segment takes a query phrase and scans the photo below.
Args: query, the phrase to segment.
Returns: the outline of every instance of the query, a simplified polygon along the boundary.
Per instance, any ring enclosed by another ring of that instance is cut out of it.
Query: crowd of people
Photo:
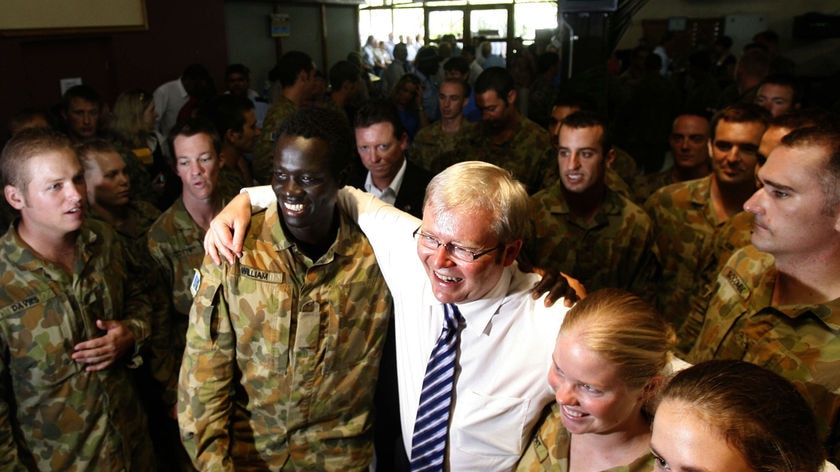
[[[269,96],[252,90],[247,66],[229,65],[221,94],[206,69],[195,63],[151,93],[136,88],[122,93],[111,106],[87,85],[72,86],[53,110],[23,110],[12,120],[0,160],[4,191],[0,309],[0,470],[493,470],[723,470],[804,472],[830,470],[840,459],[840,340],[840,118],[828,107],[813,107],[771,32],[764,32],[737,57],[724,36],[710,49],[675,58],[670,37],[630,52],[625,70],[605,79],[618,84],[616,98],[587,96],[559,79],[557,52],[514,44],[503,58],[486,39],[459,45],[450,34],[433,43],[373,38],[322,73],[304,51],[287,51],[272,70]]]

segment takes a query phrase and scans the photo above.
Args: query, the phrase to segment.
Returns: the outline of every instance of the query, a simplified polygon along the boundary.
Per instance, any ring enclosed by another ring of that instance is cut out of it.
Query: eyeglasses
[[[419,242],[422,247],[431,250],[436,250],[442,246],[453,258],[463,262],[470,263],[485,255],[490,253],[502,247],[501,245],[482,251],[478,252],[450,243],[444,243],[434,236],[424,232],[418,227],[413,233],[413,237]]]

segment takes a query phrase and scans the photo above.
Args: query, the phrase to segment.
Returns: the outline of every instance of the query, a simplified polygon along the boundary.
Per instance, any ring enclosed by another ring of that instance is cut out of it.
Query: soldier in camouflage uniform
[[[352,133],[345,120],[334,111],[318,108],[299,110],[281,125],[277,143],[273,184],[278,202],[252,218],[240,260],[216,267],[208,257],[196,282],[198,292],[191,312],[179,392],[179,419],[184,443],[200,470],[367,470],[372,459],[372,404],[379,360],[391,310],[391,298],[380,273],[371,247],[357,226],[336,207],[336,195],[353,153]]]
[[[476,80],[475,95],[477,105],[482,112],[482,121],[468,139],[469,147],[462,160],[475,160],[487,162],[506,169],[512,173],[515,178],[525,184],[530,195],[543,188],[546,173],[552,174],[556,177],[556,166],[548,132],[532,121],[520,114],[516,105],[516,93],[512,76],[504,68],[492,67],[485,70]]]
[[[193,278],[203,259],[202,241],[210,220],[223,208],[223,200],[219,194],[218,180],[221,161],[218,155],[220,139],[211,123],[201,119],[192,119],[175,126],[170,138],[175,156],[176,170],[183,184],[181,197],[150,226],[148,236],[148,251],[170,290],[172,311],[170,318],[171,339],[168,347],[177,361],[175,369],[177,375],[184,348],[189,314],[193,301],[193,295],[190,288]],[[176,400],[174,389],[168,403],[173,406]]]
[[[636,177],[634,184],[634,199],[641,204],[658,189],[672,184],[705,177],[711,170],[708,148],[708,142],[710,135],[710,126],[707,117],[694,114],[684,114],[677,117],[672,124],[672,131],[669,137],[669,144],[674,165],[660,172]]]
[[[222,164],[218,180],[219,192],[223,199],[232,199],[240,190],[253,184],[253,178],[250,168],[250,164],[245,156],[253,152],[261,133],[257,125],[257,121],[253,102],[246,97],[231,95],[223,95],[213,100],[209,107],[208,117],[213,123],[220,139],[221,145],[219,156]]]
[[[650,219],[641,208],[609,189],[605,183],[605,172],[614,158],[609,133],[603,121],[591,112],[576,112],[565,118],[559,132],[559,150],[558,157],[560,178],[553,186],[539,192],[531,197],[532,233],[522,251],[532,264],[572,275],[580,280],[588,290],[609,287],[638,291],[641,296],[651,297],[646,287],[654,261],[652,251],[653,241]]]
[[[144,414],[133,385],[129,369],[139,365],[139,353],[150,334],[150,304],[144,293],[143,280],[130,277],[124,256],[126,252],[115,233],[104,223],[84,220],[85,183],[82,168],[66,136],[45,129],[25,130],[11,139],[0,158],[7,200],[22,216],[0,240],[0,270],[4,278],[0,295],[0,388],[0,467],[4,470],[72,470],[95,471],[112,470],[153,471],[153,454]]]
[[[770,115],[765,110],[753,104],[741,104],[728,107],[717,113],[712,121],[713,133],[709,143],[709,152],[712,157],[713,173],[708,177],[667,186],[656,191],[643,206],[652,219],[662,276],[661,283],[657,283],[657,307],[674,325],[678,332],[688,313],[690,298],[704,289],[703,282],[711,279],[718,266],[716,258],[713,235],[729,218],[741,210],[743,204],[755,190],[754,168],[756,163],[758,146]],[[680,339],[680,345],[690,341]]]
[[[274,151],[278,128],[284,119],[306,103],[310,96],[314,81],[315,69],[311,56],[299,51],[289,51],[280,58],[274,70],[277,71],[279,81],[282,87],[282,93],[269,109],[263,122],[263,131],[256,145],[253,161],[253,178],[262,183],[270,183],[272,174]]]
[[[764,185],[744,206],[756,216],[752,244],[736,252],[719,275],[708,310],[704,313],[693,313],[690,320],[703,326],[687,360],[695,363],[710,359],[740,359],[768,368],[793,382],[813,407],[831,459],[838,461],[838,421],[840,409],[840,381],[838,377],[840,345],[837,328],[840,323],[840,202],[837,183],[840,178],[840,131],[835,123],[833,128],[828,126],[797,129],[786,136],[758,172]]]
[[[441,120],[420,129],[414,138],[409,155],[411,160],[415,163],[434,174],[438,173],[451,165],[464,159],[464,155],[468,148],[468,137],[474,133],[475,125],[464,119],[463,110],[469,95],[469,85],[462,80],[448,79],[441,84],[438,99],[441,116]]]

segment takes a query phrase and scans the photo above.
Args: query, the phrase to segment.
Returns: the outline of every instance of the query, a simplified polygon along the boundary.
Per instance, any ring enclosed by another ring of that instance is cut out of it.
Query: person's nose
[[[759,188],[743,205],[744,210],[754,214],[761,214],[764,212],[762,202],[762,196],[765,191],[763,188]]]

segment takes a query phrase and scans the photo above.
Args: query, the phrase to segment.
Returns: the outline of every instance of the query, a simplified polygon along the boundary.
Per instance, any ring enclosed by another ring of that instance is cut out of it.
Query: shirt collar
[[[512,270],[510,266],[505,268],[499,280],[496,285],[486,296],[474,301],[460,304],[456,304],[466,322],[466,327],[474,329],[485,334],[489,332],[493,318],[500,313],[502,307],[508,299],[508,294],[512,277]]]
[[[370,172],[367,172],[367,174],[364,186],[365,191],[374,195],[386,202],[392,204],[394,204],[406,172],[407,164],[407,160],[403,158],[403,162],[399,170],[386,189],[380,190],[373,184]]]

